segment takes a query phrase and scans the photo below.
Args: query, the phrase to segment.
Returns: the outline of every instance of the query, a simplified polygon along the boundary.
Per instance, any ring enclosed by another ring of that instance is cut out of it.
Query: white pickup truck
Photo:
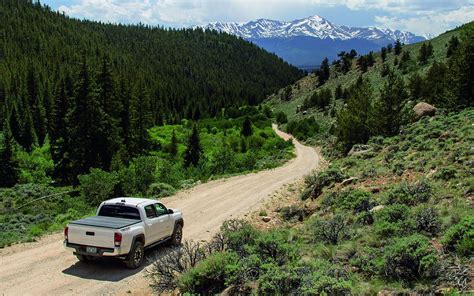
[[[138,268],[144,260],[144,249],[166,242],[175,245],[180,245],[184,223],[182,215],[178,210],[166,208],[162,203],[149,199],[123,197],[105,201],[99,206],[96,216],[86,218],[70,222],[64,230],[64,247],[74,253],[80,261],[87,261],[99,256],[113,256],[123,260],[128,268]]]

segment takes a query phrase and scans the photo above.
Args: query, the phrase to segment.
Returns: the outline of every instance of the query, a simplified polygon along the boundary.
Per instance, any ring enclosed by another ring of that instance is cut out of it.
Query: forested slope
[[[185,29],[178,30],[140,25],[120,25],[72,19],[41,5],[23,1],[1,1],[0,14],[2,22],[0,29],[0,126],[27,152],[42,145],[48,140],[55,167],[54,177],[60,181],[71,182],[81,173],[86,173],[91,166],[109,170],[114,158],[126,163],[132,157],[146,153],[151,148],[147,130],[156,125],[180,123],[183,118],[195,120],[223,115],[222,108],[258,104],[271,92],[299,78],[302,73],[275,56],[249,43],[235,37],[208,31]]]

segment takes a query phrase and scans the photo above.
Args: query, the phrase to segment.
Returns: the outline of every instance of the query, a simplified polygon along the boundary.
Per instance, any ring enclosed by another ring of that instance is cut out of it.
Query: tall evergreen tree
[[[148,131],[148,129],[153,126],[150,99],[149,94],[144,84],[138,85],[131,99],[129,113],[129,122],[130,126],[129,135],[129,145],[130,147],[129,154],[133,156],[141,154],[147,151],[150,147],[150,141]]]
[[[329,79],[330,75],[330,71],[329,62],[327,58],[326,58],[322,61],[321,66],[319,72],[319,84],[321,85],[323,84]]]
[[[394,54],[396,55],[400,55],[402,52],[402,45],[399,39],[397,39],[394,46]]]
[[[13,138],[9,130],[8,124],[6,122],[5,127],[3,134],[0,133],[1,140],[0,145],[0,187],[10,187],[15,185],[18,181],[18,162],[14,159],[13,146]]]
[[[199,163],[203,151],[202,147],[200,143],[200,139],[199,130],[197,124],[194,124],[192,131],[188,139],[187,146],[187,147],[184,154],[184,163],[185,167],[195,166],[196,167]]]
[[[82,63],[81,70],[79,74],[75,93],[66,119],[68,130],[69,153],[63,154],[64,161],[70,164],[69,177],[74,183],[78,175],[87,173],[91,167],[98,168],[104,168],[101,151],[107,132],[103,127],[104,113],[101,109],[101,106],[98,97],[98,90],[95,82],[90,72],[88,65],[85,58]]]
[[[51,157],[54,163],[54,177],[61,182],[67,183],[68,179],[69,159],[65,154],[68,152],[69,138],[67,133],[68,129],[66,125],[66,119],[70,106],[69,102],[70,98],[66,88],[66,82],[62,80],[56,94],[56,100],[52,107],[51,115],[50,132],[49,130]]]
[[[381,50],[381,59],[383,63],[385,62],[387,54],[387,49],[386,47],[382,47]]]
[[[169,152],[170,154],[173,158],[177,156],[178,152],[178,143],[175,130],[174,129],[172,135],[169,148]]]
[[[374,126],[375,131],[372,131],[376,134],[386,136],[393,136],[398,134],[402,121],[401,117],[403,105],[408,98],[408,94],[405,89],[406,89],[403,79],[392,71],[387,75],[387,80],[384,86],[380,91],[380,97],[375,106],[375,115],[374,119],[376,123]]]
[[[241,133],[244,137],[248,137],[251,136],[253,132],[252,127],[252,123],[249,117],[247,116],[246,116],[243,122],[242,126]]]
[[[452,56],[457,50],[460,44],[459,39],[457,36],[452,36],[450,40],[448,42],[447,47],[447,56],[448,58]]]
[[[34,69],[30,66],[28,69],[27,77],[26,82],[27,80],[27,91],[28,99],[26,103],[26,108],[31,109],[31,113],[36,136],[37,136],[38,144],[42,146],[47,133],[47,126],[46,109],[45,109],[42,97],[40,95],[40,89],[37,76]]]
[[[471,26],[462,36],[462,42],[455,54],[449,59],[449,80],[450,86],[453,91],[453,98],[451,103],[449,104],[452,109],[459,109],[472,106],[474,105],[474,30]]]
[[[373,95],[369,82],[361,77],[360,76],[355,85],[351,87],[349,98],[345,107],[341,110],[337,116],[337,121],[336,134],[345,152],[347,152],[354,144],[367,142],[372,134],[372,128],[373,108],[371,102]]]

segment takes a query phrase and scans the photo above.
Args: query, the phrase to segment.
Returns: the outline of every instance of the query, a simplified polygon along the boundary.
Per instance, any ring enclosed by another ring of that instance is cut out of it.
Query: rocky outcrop
[[[435,107],[429,104],[424,102],[420,102],[413,107],[413,110],[415,114],[415,119],[417,120],[424,116],[430,116],[430,117],[435,115],[437,110]]]

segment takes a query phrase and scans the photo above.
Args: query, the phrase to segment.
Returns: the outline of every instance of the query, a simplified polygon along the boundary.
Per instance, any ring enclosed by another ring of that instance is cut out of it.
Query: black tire
[[[91,261],[89,257],[89,256],[78,254],[76,254],[77,259],[81,262],[85,263],[89,263]]]
[[[180,246],[181,244],[183,233],[183,228],[181,224],[176,224],[172,235],[170,241],[170,245],[175,246]]]
[[[133,246],[127,257],[125,261],[125,266],[126,264],[127,268],[134,269],[140,267],[144,260],[144,247],[142,242],[138,241],[136,241]]]

